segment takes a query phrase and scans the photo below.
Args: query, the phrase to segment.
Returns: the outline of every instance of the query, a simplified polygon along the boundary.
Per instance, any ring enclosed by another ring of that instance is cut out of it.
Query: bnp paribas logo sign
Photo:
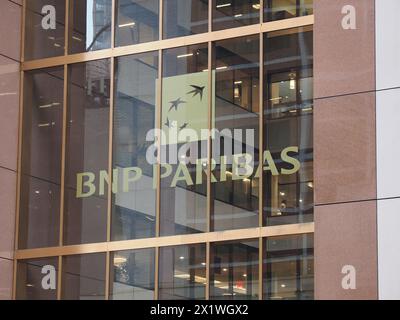
[[[209,128],[209,108],[208,72],[200,72],[191,74],[168,77],[163,79],[162,98],[162,129],[160,136],[162,145],[176,145],[181,143],[207,140],[208,134],[208,130],[203,130]],[[214,124],[214,112],[215,100],[213,100],[211,111],[211,123]]]
[[[259,150],[258,130],[259,120],[258,114],[216,95],[210,96],[210,92],[215,92],[214,87],[209,91],[209,72],[198,72],[193,74],[168,77],[162,79],[161,118],[159,124],[155,123],[153,128],[146,133],[146,138],[131,155],[137,160],[140,155],[146,164],[146,171],[142,166],[113,168],[112,178],[106,169],[99,172],[85,172],[77,174],[76,197],[81,198],[105,194],[105,186],[111,183],[113,193],[129,193],[139,187],[156,188],[160,179],[169,181],[171,187],[184,184],[188,186],[204,183],[203,175],[211,174],[211,183],[232,180],[243,180],[258,179],[263,172],[269,172],[274,176],[295,174],[300,168],[301,164],[298,158],[299,148],[295,146],[288,146],[279,151]],[[218,102],[218,115],[214,109]],[[147,170],[150,164],[153,170]],[[208,147],[211,140],[212,148]]]

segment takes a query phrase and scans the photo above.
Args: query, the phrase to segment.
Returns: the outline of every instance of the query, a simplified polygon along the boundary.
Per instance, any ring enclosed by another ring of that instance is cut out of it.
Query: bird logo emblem
[[[181,98],[176,99],[178,100],[170,101],[171,106],[169,110],[169,112],[173,109],[177,110],[180,104],[185,104],[188,102],[181,100]]]
[[[182,130],[188,127],[188,123],[184,123],[183,125],[178,128],[181,130]]]
[[[195,96],[200,95],[200,100],[202,101],[204,89],[205,89],[205,86],[189,85],[194,89],[186,94],[193,94],[192,98],[193,97],[197,97]]]
[[[166,122],[163,124],[169,128],[173,127],[172,126],[172,124],[168,117],[167,116]]]

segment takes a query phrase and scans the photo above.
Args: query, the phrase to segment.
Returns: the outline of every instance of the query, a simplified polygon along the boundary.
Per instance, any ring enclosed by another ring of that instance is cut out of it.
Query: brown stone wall
[[[20,78],[19,74],[20,68],[20,49],[22,4],[22,0],[1,0],[0,5],[1,18],[0,21],[0,63],[0,299],[12,299],[13,257],[16,204],[17,166],[18,142],[18,131]]]
[[[315,214],[315,299],[377,299],[377,246],[376,223],[376,128],[375,73],[375,0],[315,0],[314,52],[315,78],[314,150]],[[342,20],[346,15],[341,11],[345,5],[351,5],[355,9],[356,29],[343,29]],[[341,281],[347,275],[342,273],[342,268],[349,265],[355,268],[356,288],[344,289]]]

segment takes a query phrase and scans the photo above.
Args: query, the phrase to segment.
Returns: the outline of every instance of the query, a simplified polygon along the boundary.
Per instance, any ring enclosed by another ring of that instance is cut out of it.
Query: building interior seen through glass
[[[34,71],[26,72],[24,76],[24,98],[23,129],[21,175],[21,189],[19,222],[19,232],[18,247],[22,249],[30,248],[54,246],[58,245],[59,239],[60,216],[61,178],[63,115],[63,89],[64,75],[62,66]]]
[[[259,93],[259,71],[260,65],[259,36],[250,36],[219,41],[214,44],[215,52],[213,66],[215,73],[215,119],[214,128],[220,132],[220,139],[216,138],[213,142],[213,159],[218,160],[218,154],[226,157],[226,164],[217,162],[216,171],[216,178],[218,182],[212,184],[212,231],[257,227],[259,223],[258,207],[259,203],[259,178],[255,169],[252,174],[241,179],[237,179],[234,167],[234,162],[231,155],[247,154],[251,157],[250,166],[254,169],[258,168],[259,158],[259,116],[260,112]]]
[[[264,149],[270,150],[274,158],[279,157],[279,153],[287,146],[297,146],[299,150],[298,159],[302,165],[296,173],[288,175],[282,174],[278,175],[272,170],[264,173],[264,219],[268,225],[308,222],[313,221],[313,90],[313,51],[312,28],[301,28],[295,31],[291,29],[284,32],[273,32],[263,35],[266,44],[264,58],[264,78],[267,84],[264,88]],[[287,168],[287,162],[277,161],[277,171],[281,172]]]
[[[69,0],[69,6],[70,16],[69,25],[71,29],[69,31],[69,53],[76,53],[106,49],[111,47],[111,31],[112,9],[112,0]]]
[[[65,182],[63,242],[67,245],[106,241],[107,227],[107,195],[100,192],[90,197],[80,197],[78,187],[79,174],[83,172],[99,172],[108,167],[109,120],[110,114],[110,59],[105,59],[70,65],[68,69],[66,138]]]
[[[161,116],[162,128],[166,133],[166,143],[161,142],[161,147],[162,163],[170,164],[174,173],[182,168],[181,163],[184,163],[190,175],[190,182],[184,181],[174,181],[174,174],[161,180],[160,235],[173,235],[203,232],[207,231],[207,178],[203,169],[199,178],[197,175],[198,169],[197,159],[207,159],[207,153],[201,151],[207,148],[207,140],[201,139],[201,129],[208,128],[208,105],[209,91],[206,87],[208,86],[208,47],[206,43],[197,45],[164,50],[163,57],[162,97]],[[174,127],[182,135],[192,129],[198,137],[193,139],[188,143],[182,140],[174,141],[173,134]],[[175,148],[179,153],[174,152]],[[171,155],[176,156],[176,160]]]
[[[157,299],[314,299],[313,221],[314,195],[313,169],[313,0],[162,0],[26,0],[23,87],[23,104],[18,231],[16,299],[105,299],[124,300]],[[56,9],[56,29],[41,29],[41,8],[48,3]],[[43,270],[56,273],[55,283],[42,284]],[[260,28],[240,28],[260,23]]]
[[[153,166],[146,161],[146,151],[152,143],[146,140],[147,133],[155,127],[156,107],[156,83],[158,75],[158,52],[151,52],[135,55],[119,57],[115,62],[115,88],[113,150],[113,166],[118,172],[118,178],[122,178],[122,169],[136,167],[142,171],[142,177],[140,181],[132,182],[124,191],[113,194],[112,205],[112,229],[111,234],[112,240],[124,240],[154,237],[156,228],[155,224],[156,216],[156,190],[153,186]]]

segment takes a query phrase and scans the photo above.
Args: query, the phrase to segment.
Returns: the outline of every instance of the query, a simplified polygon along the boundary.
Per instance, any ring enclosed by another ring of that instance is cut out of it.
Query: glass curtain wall
[[[153,167],[146,159],[146,151],[152,143],[146,140],[147,133],[155,127],[156,119],[156,83],[158,76],[158,52],[151,52],[142,54],[119,57],[115,61],[115,88],[113,148],[113,168],[117,171],[114,179],[117,183],[118,192],[113,192],[112,209],[112,230],[111,234],[112,240],[123,240],[154,237],[156,230],[155,224],[156,216],[156,189],[153,185],[155,177]],[[134,176],[133,167],[141,171],[141,179],[125,184],[122,181],[125,175]]]
[[[265,0],[263,8],[259,0],[165,0],[161,2],[157,0],[26,0],[21,145],[16,294],[16,299],[111,299],[115,300],[166,299],[313,299],[313,193],[313,23],[312,0]]]
[[[273,158],[278,160],[272,169],[264,173],[264,222],[268,225],[279,225],[313,221],[313,95],[313,48],[312,29],[307,27],[264,34],[264,82],[264,149],[270,151]],[[294,157],[299,165],[298,171],[293,172],[293,159],[288,163],[286,156]],[[282,153],[287,147],[291,147],[290,152]]]

